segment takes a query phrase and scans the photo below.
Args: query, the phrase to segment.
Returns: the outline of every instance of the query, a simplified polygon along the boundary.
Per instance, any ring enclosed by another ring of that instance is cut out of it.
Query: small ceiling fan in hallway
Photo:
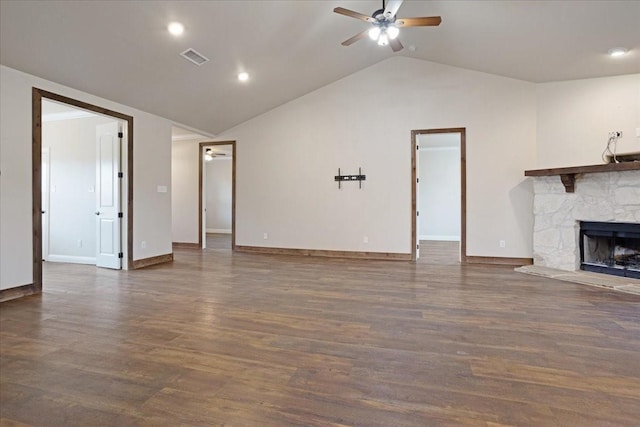
[[[206,148],[204,156],[205,161],[210,161],[214,159],[212,158],[219,157],[223,157],[227,155],[226,153],[218,151],[215,151],[211,148]]]
[[[363,38],[368,35],[372,40],[376,40],[379,45],[383,46],[390,45],[394,53],[395,52],[402,50],[403,46],[398,37],[400,27],[437,26],[441,24],[441,16],[429,17],[422,17],[400,18],[396,17],[397,12],[404,0],[390,0],[385,4],[384,0],[382,2],[382,8],[375,11],[369,16],[347,9],[340,7],[335,8],[334,12],[340,14],[362,20],[373,24],[370,28],[342,42],[342,46],[348,46]]]

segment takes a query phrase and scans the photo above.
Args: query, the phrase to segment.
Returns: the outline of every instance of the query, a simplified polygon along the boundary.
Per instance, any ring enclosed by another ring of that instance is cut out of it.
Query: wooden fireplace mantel
[[[550,176],[559,175],[564,186],[567,193],[573,193],[575,189],[575,181],[576,175],[590,173],[613,172],[619,171],[640,170],[640,161],[632,161],[630,162],[614,163],[594,165],[546,169],[528,170],[525,171],[525,176],[531,176],[535,177],[544,176]]]

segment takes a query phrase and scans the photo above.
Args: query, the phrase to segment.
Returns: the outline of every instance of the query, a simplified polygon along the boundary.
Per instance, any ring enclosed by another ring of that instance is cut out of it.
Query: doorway
[[[123,121],[45,99],[42,103],[42,247],[44,261],[86,264],[115,269],[121,269],[122,260],[119,256],[122,242],[121,222],[119,218],[121,201],[120,196],[121,190],[118,176],[121,160],[120,152]]]
[[[110,124],[93,134],[94,147],[97,153],[93,165],[97,180],[92,184],[84,182],[86,193],[95,193],[90,197],[102,204],[93,206],[92,221],[96,233],[102,232],[105,239],[96,244],[96,259],[100,257],[100,249],[106,250],[103,254],[110,257],[105,266],[112,268],[128,268],[133,265],[133,231],[133,182],[132,178],[133,164],[133,117],[36,88],[32,88],[32,193],[33,215],[33,281],[36,292],[42,292],[43,230],[43,222],[46,221],[50,231],[52,218],[50,210],[52,204],[51,195],[55,185],[51,181],[51,164],[56,155],[51,149],[45,155],[46,170],[43,170],[43,102],[52,101],[57,104],[108,118]],[[48,197],[43,196],[43,184],[49,186]],[[51,233],[47,232],[48,248],[51,248]],[[84,241],[80,242],[76,239],[75,246],[84,246]],[[121,241],[127,243],[125,248],[118,247]],[[121,164],[121,169],[116,169],[116,164]],[[118,151],[122,143],[122,153]],[[118,188],[122,189],[121,193],[116,192]],[[107,207],[114,212],[107,212]],[[118,122],[123,125],[118,128]],[[52,255],[49,250],[48,258]]]
[[[220,142],[200,142],[199,147],[199,211],[198,220],[199,240],[198,244],[200,248],[228,249],[235,250],[235,182],[236,148],[235,141],[222,141]]]
[[[466,128],[416,130],[412,131],[412,210],[412,260],[426,255],[428,262],[448,263],[452,261],[466,263]]]

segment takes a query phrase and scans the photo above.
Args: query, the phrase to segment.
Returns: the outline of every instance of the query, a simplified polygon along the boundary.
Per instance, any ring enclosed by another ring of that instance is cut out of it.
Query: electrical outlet
[[[622,138],[622,131],[611,131],[613,132],[609,132],[608,137],[611,138]]]
[[[499,243],[499,247],[501,248],[505,248],[506,246],[506,241],[504,240],[500,240]]]
[[[80,248],[81,248],[83,243],[82,240],[79,239],[77,242],[77,247]]]
[[[266,240],[268,239],[268,233],[265,232],[263,235],[263,239]]]
[[[369,242],[368,236],[364,236],[363,239],[363,243],[368,244],[366,243],[370,243]]]
[[[146,242],[147,241],[142,241],[141,244],[141,248],[144,249],[145,249],[147,245]]]

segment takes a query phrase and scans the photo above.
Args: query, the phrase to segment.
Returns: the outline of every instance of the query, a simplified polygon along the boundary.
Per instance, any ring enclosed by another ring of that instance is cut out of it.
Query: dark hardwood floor
[[[639,426],[640,420],[640,297],[516,273],[511,268],[431,262],[366,261],[244,254],[213,248],[206,250],[176,249],[174,263],[133,271],[112,271],[91,266],[44,263],[44,294],[0,304],[0,426],[220,426]]]

